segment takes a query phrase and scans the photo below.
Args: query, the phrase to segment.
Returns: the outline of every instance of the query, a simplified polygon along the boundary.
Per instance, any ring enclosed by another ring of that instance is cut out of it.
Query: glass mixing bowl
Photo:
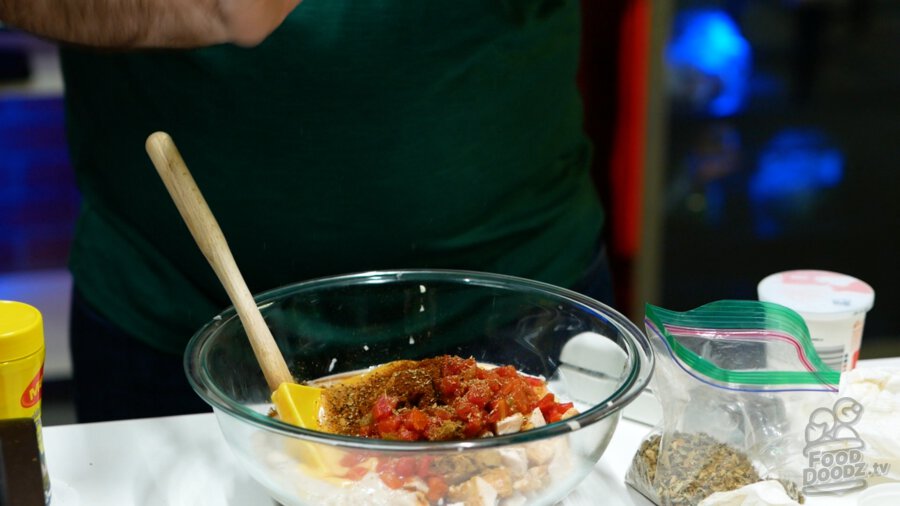
[[[484,364],[511,365],[525,374],[543,377],[557,397],[574,403],[579,415],[534,429],[496,437],[444,442],[402,442],[336,435],[294,427],[270,416],[270,392],[233,307],[215,317],[191,339],[185,354],[186,374],[197,393],[211,405],[226,441],[249,473],[283,505],[450,504],[553,504],[574,489],[601,457],[617,425],[622,409],[646,387],[653,368],[653,354],[644,333],[614,309],[577,293],[543,283],[501,275],[463,271],[409,270],[360,273],[302,282],[260,294],[255,298],[297,382],[306,382],[366,369],[397,359],[423,359],[445,354],[473,358]]]

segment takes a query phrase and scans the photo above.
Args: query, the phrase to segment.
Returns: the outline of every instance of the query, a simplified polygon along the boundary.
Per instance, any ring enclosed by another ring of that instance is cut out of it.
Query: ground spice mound
[[[405,387],[421,392],[424,399],[428,391],[434,393],[433,380],[430,376],[414,371],[427,371],[420,362],[403,360],[392,362],[376,369],[365,375],[365,380],[348,381],[328,386],[324,389],[320,400],[322,408],[330,415],[323,420],[322,431],[348,435],[359,433],[361,424],[368,423],[372,405],[379,396],[390,389],[395,390]]]
[[[560,402],[548,390],[543,379],[522,375],[511,365],[491,366],[479,364],[474,358],[443,355],[416,361],[404,360],[388,363],[367,373],[339,380],[324,386],[321,398],[320,424],[324,431],[338,434],[385,439],[412,441],[439,441],[486,437],[528,429],[534,426],[533,420],[551,424],[576,413],[572,402]]]
[[[637,478],[637,485],[648,488],[641,493],[650,493],[656,496],[653,500],[659,504],[677,506],[695,505],[713,493],[734,490],[761,480],[750,460],[745,454],[726,444],[721,443],[704,433],[691,434],[676,432],[666,436],[666,452],[660,451],[661,436],[656,434],[644,440],[634,458],[630,472]]]

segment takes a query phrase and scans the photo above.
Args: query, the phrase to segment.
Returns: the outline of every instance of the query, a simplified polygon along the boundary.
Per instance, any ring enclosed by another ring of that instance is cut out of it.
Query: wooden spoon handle
[[[275,390],[283,383],[291,383],[293,379],[272,335],[261,314],[234,260],[223,233],[170,136],[163,132],[155,132],[149,136],[146,142],[146,150],[197,244],[223,285],[245,328],[253,350],[271,390]]]

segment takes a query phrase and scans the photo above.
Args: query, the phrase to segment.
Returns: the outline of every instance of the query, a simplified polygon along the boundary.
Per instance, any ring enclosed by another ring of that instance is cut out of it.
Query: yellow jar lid
[[[34,307],[24,303],[12,301],[0,301],[0,361],[6,362],[19,359],[38,351],[43,345],[43,327],[41,313]]]

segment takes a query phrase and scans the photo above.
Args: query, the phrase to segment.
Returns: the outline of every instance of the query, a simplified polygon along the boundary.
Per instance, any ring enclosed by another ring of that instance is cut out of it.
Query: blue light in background
[[[763,200],[767,198],[811,189],[835,187],[843,178],[844,156],[837,148],[830,146],[824,134],[816,129],[785,129],[776,134],[761,151],[757,169],[751,181],[750,192],[754,200]]]
[[[815,129],[789,128],[778,132],[761,150],[756,170],[749,181],[749,195],[753,210],[757,235],[764,238],[771,238],[782,232],[785,223],[812,213],[819,199],[822,190],[835,187],[843,180],[845,158],[842,152],[832,145],[825,134]]]
[[[64,126],[64,110],[62,97],[1,96],[0,101],[0,273],[59,267],[64,266],[80,200],[69,161]]]
[[[718,117],[728,116],[740,111],[743,105],[751,69],[751,48],[749,43],[742,35],[738,26],[726,12],[715,9],[693,9],[679,12],[675,18],[674,35],[666,50],[666,59],[680,83],[676,85],[709,113]]]

